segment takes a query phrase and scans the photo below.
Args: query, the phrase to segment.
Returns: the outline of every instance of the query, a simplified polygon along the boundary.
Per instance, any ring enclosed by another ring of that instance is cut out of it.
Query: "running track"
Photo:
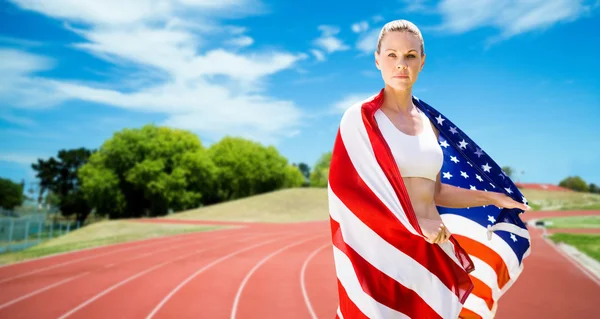
[[[323,222],[296,224],[249,224],[237,223],[238,228],[173,236],[108,246],[48,257],[26,262],[0,267],[0,318],[238,318],[242,319],[257,318],[335,318],[337,295],[328,224]],[[532,229],[532,254],[528,257],[523,275],[500,301],[497,318],[586,318],[597,312],[597,297],[600,293],[600,282],[582,271],[541,238],[539,231]],[[555,216],[575,213],[543,213]],[[585,212],[585,214],[600,214],[600,212]],[[537,218],[542,213],[531,213]]]

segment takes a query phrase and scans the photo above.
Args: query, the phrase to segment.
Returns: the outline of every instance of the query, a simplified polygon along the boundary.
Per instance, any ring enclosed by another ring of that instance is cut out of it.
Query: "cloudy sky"
[[[571,0],[421,1],[361,1],[351,5],[349,1],[295,1],[212,0],[7,0],[0,4],[0,176],[18,180],[34,180],[30,165],[36,158],[54,156],[59,149],[80,147],[97,148],[116,131],[152,123],[191,130],[208,146],[226,135],[241,136],[276,146],[291,162],[305,162],[312,166],[321,154],[331,150],[341,114],[348,106],[381,90],[383,83],[372,59],[377,37],[382,24],[401,17],[415,22],[424,33],[427,62],[413,93],[447,115],[500,164],[516,167],[519,181],[557,183],[568,175],[581,175],[586,181],[600,184],[600,68],[599,57],[600,1]]]

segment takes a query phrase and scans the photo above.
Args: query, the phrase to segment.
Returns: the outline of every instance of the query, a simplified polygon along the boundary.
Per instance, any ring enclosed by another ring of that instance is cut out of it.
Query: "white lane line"
[[[272,242],[283,239],[281,238],[277,238],[259,243],[236,251],[218,259],[203,267],[191,275],[183,281],[160,301],[159,303],[151,312],[145,319],[150,319],[161,309],[168,300],[184,286],[190,281],[200,274],[206,270],[219,263],[236,255],[254,248],[265,245]],[[298,234],[285,236],[282,238],[297,236]]]
[[[171,260],[166,261],[160,264],[156,265],[129,277],[123,280],[104,290],[93,297],[82,303],[68,312],[62,315],[59,319],[64,319],[108,293],[129,282],[150,272],[173,262],[184,259],[193,255],[195,255],[208,250],[219,248],[224,245],[214,246],[212,247],[199,249],[192,252]],[[247,240],[246,238],[234,241],[234,243]],[[256,237],[262,237],[261,235]],[[229,243],[225,243],[225,245]]]
[[[324,235],[317,235],[305,240],[288,245],[276,251],[265,257],[254,266],[247,274],[240,285],[236,294],[233,305],[230,318],[235,319],[235,317],[239,303],[240,298],[243,290],[247,282],[255,271],[263,264],[271,258],[276,255],[294,246],[296,246],[323,236]]]
[[[121,249],[113,250],[97,255],[93,255],[72,260],[64,262],[50,266],[38,269],[17,275],[0,280],[0,284],[6,282],[16,279],[24,277],[41,272],[79,262],[100,257],[117,253],[145,247],[157,244],[157,243],[147,243],[149,244],[138,245]],[[184,238],[180,239],[163,241],[158,244],[173,243],[186,240],[188,238]]]
[[[192,233],[186,233],[174,235],[169,235],[161,237],[155,237],[137,240],[129,242],[107,244],[98,246],[85,248],[69,251],[52,254],[44,256],[21,261],[4,265],[0,265],[0,269],[5,268],[14,267],[18,267],[22,265],[38,261],[75,253],[84,252],[108,248],[125,246],[132,245],[152,240],[161,242],[160,241],[167,238],[180,239],[184,240],[199,234],[194,232]],[[226,227],[218,229],[203,231],[199,231],[202,233],[211,233],[229,230],[235,230],[244,228],[246,227]]]
[[[306,259],[303,264],[300,277],[301,287],[305,303],[308,309],[312,319],[318,319],[312,307],[306,288],[305,281],[305,274],[307,266],[314,256],[324,249],[333,246],[330,242],[313,251]]]
[[[52,288],[59,286],[75,279],[81,277],[85,275],[90,274],[90,272],[85,272],[87,273],[82,273],[65,279],[32,292],[12,300],[1,305],[0,304],[0,309],[2,309],[16,303],[36,295]]]

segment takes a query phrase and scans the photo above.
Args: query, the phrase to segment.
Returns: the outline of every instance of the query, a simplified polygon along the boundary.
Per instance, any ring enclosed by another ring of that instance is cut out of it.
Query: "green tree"
[[[570,176],[560,181],[559,186],[571,189],[576,191],[583,192],[588,192],[589,190],[587,183],[580,177],[578,176]]]
[[[592,193],[600,193],[600,188],[596,185],[594,183],[590,183],[588,187],[589,188],[589,192]]]
[[[283,188],[292,188],[304,186],[306,185],[306,178],[299,168],[293,165],[288,165],[285,169],[285,179],[284,183]]]
[[[4,178],[0,178],[0,207],[7,209],[12,209],[15,207],[22,205],[25,198],[24,191],[24,183],[17,183],[9,179]]]
[[[57,159],[51,156],[48,160],[38,159],[37,163],[33,163],[32,167],[36,172],[36,176],[40,181],[40,190],[38,200],[39,204],[43,202],[43,194],[47,191],[53,192],[58,199],[58,206],[62,215],[67,217],[74,215],[78,221],[83,222],[89,214],[91,209],[81,189],[81,182],[77,172],[79,168],[87,162],[93,151],[85,148],[76,148],[67,150],[63,149],[58,152]]]
[[[330,163],[331,163],[332,152],[327,152],[320,157],[315,165],[313,170],[310,176],[310,183],[311,187],[317,187],[322,188],[327,187],[329,172]]]
[[[505,174],[507,176],[511,179],[515,178],[514,177],[515,170],[511,167],[509,166],[504,166],[503,165],[502,170]]]
[[[78,171],[82,179],[82,188],[86,197],[101,216],[107,214],[111,218],[117,218],[151,216],[159,216],[167,214],[170,209],[177,211],[193,208],[200,206],[205,195],[210,193],[215,186],[216,168],[198,137],[193,133],[183,130],[147,125],[139,129],[125,129],[116,133],[102,145],[100,149],[90,157],[89,162]]]
[[[291,170],[290,166],[298,172],[298,169],[288,164],[288,160],[280,154],[274,146],[265,147],[258,143],[238,137],[227,136],[209,148],[210,157],[218,168],[218,186],[211,199],[211,203],[236,199],[267,192],[291,185],[296,185],[296,173]]]

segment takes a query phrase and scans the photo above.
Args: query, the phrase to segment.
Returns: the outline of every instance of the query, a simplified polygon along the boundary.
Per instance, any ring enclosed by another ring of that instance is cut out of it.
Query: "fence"
[[[48,213],[35,213],[30,215],[19,216],[4,214],[0,214],[0,224],[0,253],[22,250],[58,236],[63,235],[80,227],[79,222],[47,220]]]

